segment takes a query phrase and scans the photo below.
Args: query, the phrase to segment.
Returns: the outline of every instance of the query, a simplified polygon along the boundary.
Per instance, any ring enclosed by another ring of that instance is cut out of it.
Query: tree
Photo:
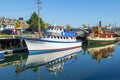
[[[35,30],[38,31],[38,16],[36,12],[34,12],[31,16],[31,17],[27,22],[30,26],[29,25],[30,28]],[[40,18],[40,26],[42,30],[44,27],[44,20],[43,22],[42,18]]]
[[[72,27],[68,24],[67,25],[67,30],[70,31],[71,31]]]
[[[82,25],[84,29],[88,27],[86,24],[82,24]]]
[[[42,31],[46,31],[46,28],[51,25],[48,23],[44,23],[43,26],[45,27],[41,28],[44,30]]]

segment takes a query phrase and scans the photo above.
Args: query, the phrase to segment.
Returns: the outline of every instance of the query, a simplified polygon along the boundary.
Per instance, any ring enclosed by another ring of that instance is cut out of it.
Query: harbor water
[[[120,80],[120,42],[116,42],[118,43],[114,43],[103,45],[98,46],[90,45],[83,45],[81,48],[77,49],[67,50],[58,52],[41,54],[33,55],[29,55],[27,51],[25,52],[19,52],[12,54],[14,55],[0,54],[0,79],[3,80]]]

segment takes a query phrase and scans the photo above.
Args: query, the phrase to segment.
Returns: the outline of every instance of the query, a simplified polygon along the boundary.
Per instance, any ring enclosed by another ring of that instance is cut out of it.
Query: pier
[[[13,55],[14,52],[18,52],[23,51],[27,52],[27,48],[25,43],[24,40],[16,39],[7,39],[3,38],[5,39],[0,39],[0,51],[4,51],[5,55],[5,56],[12,55]]]
[[[5,54],[5,56],[8,56],[13,55],[14,52],[18,52],[23,51],[27,52],[27,47],[22,47],[24,48],[16,48],[4,50]]]

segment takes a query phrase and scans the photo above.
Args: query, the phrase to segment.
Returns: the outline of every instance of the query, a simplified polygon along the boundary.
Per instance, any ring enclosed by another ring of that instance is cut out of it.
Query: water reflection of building
[[[52,73],[57,74],[55,73],[63,71],[63,66],[66,64],[71,63],[77,59],[77,52],[80,52],[81,51],[81,47],[79,48],[69,50],[61,51],[52,53],[38,54],[34,55],[30,55],[28,56],[26,64],[23,66],[18,65],[19,69],[16,69],[17,74],[18,73],[23,72],[28,69],[38,68],[39,66],[39,69],[43,66],[47,68],[50,73]]]
[[[114,48],[115,44],[110,44],[102,46],[92,47],[90,49],[90,46],[87,50],[89,54],[90,53],[93,59],[96,59],[99,63],[101,59],[104,58],[111,58],[112,56],[113,51],[114,53]]]

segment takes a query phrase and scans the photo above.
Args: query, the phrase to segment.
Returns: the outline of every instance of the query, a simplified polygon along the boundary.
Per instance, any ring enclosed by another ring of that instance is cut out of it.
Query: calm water
[[[14,55],[5,55],[5,56],[1,54],[0,57],[0,80],[120,80],[120,45],[119,45],[120,43],[115,43],[117,44],[110,44],[102,46],[98,46],[94,47],[95,46],[89,46],[77,49],[63,51],[59,52],[42,54],[34,55],[28,55],[28,53],[14,53]]]

